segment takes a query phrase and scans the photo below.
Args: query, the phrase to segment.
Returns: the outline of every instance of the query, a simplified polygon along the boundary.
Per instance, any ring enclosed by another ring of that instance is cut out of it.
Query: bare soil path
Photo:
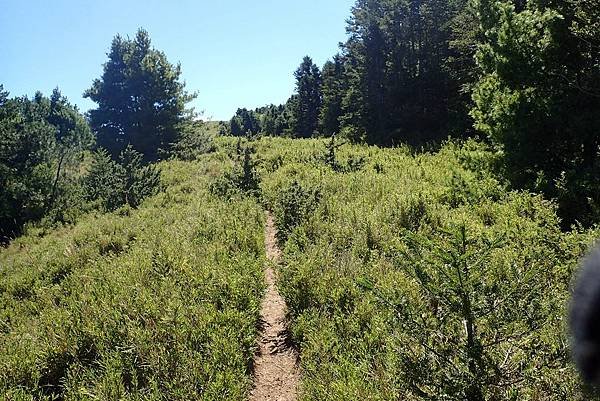
[[[255,384],[250,396],[250,401],[292,401],[297,399],[298,385],[300,377],[298,365],[298,354],[296,350],[291,344],[288,337],[286,317],[287,306],[276,287],[276,276],[271,263],[267,263],[265,270],[265,277],[268,287],[261,308],[261,317],[263,325],[258,352],[254,362],[255,372]],[[280,258],[280,252],[276,239],[276,229],[272,215],[267,212],[267,223],[265,229],[265,239],[267,258],[276,264]]]

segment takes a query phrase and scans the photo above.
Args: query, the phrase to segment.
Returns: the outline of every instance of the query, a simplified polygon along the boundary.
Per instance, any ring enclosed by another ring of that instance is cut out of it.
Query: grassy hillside
[[[492,400],[573,400],[586,398],[570,361],[565,318],[570,281],[578,258],[587,250],[598,231],[561,232],[555,205],[532,193],[510,191],[494,172],[497,156],[475,142],[445,145],[439,152],[414,155],[407,148],[391,149],[345,145],[333,153],[329,141],[261,140],[256,145],[256,154],[263,159],[263,186],[266,203],[276,211],[286,263],[281,267],[282,291],[290,307],[294,339],[301,348],[303,375],[303,400],[481,399]]]
[[[8,399],[227,399],[246,399],[251,385],[252,360],[263,288],[263,207],[273,210],[280,231],[278,239],[284,251],[279,287],[289,305],[292,335],[301,352],[302,400],[449,400],[583,400],[587,397],[569,360],[565,315],[570,283],[577,261],[599,233],[595,230],[561,231],[554,204],[535,194],[511,191],[496,172],[497,155],[475,141],[445,144],[438,152],[416,154],[407,148],[384,149],[335,143],[328,140],[261,139],[251,142],[218,137],[215,152],[192,162],[161,163],[164,192],[145,201],[138,210],[124,208],[113,214],[89,216],[76,225],[40,237],[34,230],[0,252],[0,392]]]
[[[211,195],[207,188],[212,176],[218,175],[223,163],[210,155],[194,163],[169,162],[161,165],[165,192],[146,201],[139,210],[123,209],[113,215],[90,216],[75,226],[39,238],[33,233],[16,241],[0,255],[0,398],[11,400],[52,399],[180,399],[245,399],[251,383],[249,376],[263,287],[263,212],[255,202],[241,199],[234,203],[222,201]]]

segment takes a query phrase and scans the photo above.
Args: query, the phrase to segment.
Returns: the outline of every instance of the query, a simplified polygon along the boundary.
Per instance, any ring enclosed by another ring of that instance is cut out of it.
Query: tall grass
[[[125,207],[111,214],[85,217],[76,225],[49,233],[33,230],[0,252],[0,394],[7,400],[165,399],[242,400],[248,396],[263,287],[263,206],[274,211],[280,230],[278,238],[284,251],[278,285],[288,303],[293,339],[301,349],[301,400],[582,400],[590,398],[570,362],[565,317],[571,279],[578,260],[599,233],[596,229],[562,231],[555,204],[534,193],[511,191],[498,171],[498,155],[477,142],[447,143],[435,152],[416,153],[405,147],[392,149],[336,144],[323,140],[260,139],[248,144],[229,138],[216,139],[217,152],[190,163],[173,161],[161,165],[164,192],[148,199],[136,210]]]
[[[462,144],[448,143],[435,153],[414,154],[407,148],[387,149],[347,145],[337,149],[335,164],[328,160],[327,141],[262,140],[254,146],[262,156],[263,196],[289,232],[283,237],[284,263],[280,270],[282,291],[291,311],[293,338],[301,348],[302,400],[566,400],[584,400],[587,396],[570,361],[565,317],[570,281],[579,257],[588,249],[598,231],[561,231],[554,204],[533,193],[511,191],[497,173],[497,155],[473,140]],[[352,160],[362,160],[358,168],[331,168],[353,164]]]
[[[264,287],[262,276],[264,254],[262,209],[252,200],[240,198],[233,202],[222,201],[209,193],[209,183],[223,168],[223,162],[213,154],[194,162],[169,162],[161,165],[165,192],[146,200],[138,210],[123,208],[113,214],[89,216],[75,226],[40,237],[34,232],[17,240],[0,254],[0,397],[9,400],[55,399],[76,400],[96,399],[157,400],[244,400],[251,386],[251,368],[259,317],[259,307]]]

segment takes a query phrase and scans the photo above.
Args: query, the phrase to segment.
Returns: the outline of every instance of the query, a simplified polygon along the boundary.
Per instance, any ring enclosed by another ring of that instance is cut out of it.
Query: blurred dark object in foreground
[[[593,384],[600,384],[600,246],[596,246],[594,250],[583,260],[580,273],[575,286],[570,311],[570,323],[573,340],[573,356],[578,368],[587,382]]]

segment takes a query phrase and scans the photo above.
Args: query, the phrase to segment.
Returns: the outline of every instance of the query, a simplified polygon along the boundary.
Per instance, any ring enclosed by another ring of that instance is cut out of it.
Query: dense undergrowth
[[[408,148],[384,149],[338,143],[333,140],[299,140],[265,138],[250,142],[220,137],[216,142],[217,152],[192,162],[161,163],[163,192],[144,201],[139,209],[122,208],[111,214],[84,217],[78,224],[48,233],[33,229],[0,252],[0,391],[7,400],[56,399],[245,399],[248,394],[263,285],[263,217],[261,205],[274,211],[283,252],[279,286],[289,306],[292,337],[301,350],[301,400],[584,400],[591,396],[580,382],[570,361],[565,317],[571,279],[578,260],[599,232],[578,228],[562,231],[555,204],[534,193],[512,191],[497,171],[500,156],[475,141],[445,144],[438,151],[415,153]]]
[[[495,172],[498,156],[473,140],[462,144],[448,143],[435,153],[414,154],[407,148],[386,149],[347,145],[339,147],[333,141],[262,139],[253,145],[260,158],[263,198],[276,214],[284,256],[280,286],[290,308],[293,338],[301,348],[302,400],[581,400],[587,398],[569,356],[565,317],[571,279],[577,262],[598,233],[575,228],[562,232],[554,204],[533,193],[511,191]]]
[[[224,164],[216,155],[208,155],[195,162],[168,162],[160,165],[165,191],[146,200],[137,211],[126,206],[111,214],[86,216],[76,225],[48,233],[33,229],[0,252],[0,400],[85,400],[89,399],[166,400],[214,399],[245,400],[251,385],[250,373],[259,317],[259,307],[264,287],[262,273],[264,254],[262,209],[251,199],[222,200],[208,192],[209,183],[219,174]]]

